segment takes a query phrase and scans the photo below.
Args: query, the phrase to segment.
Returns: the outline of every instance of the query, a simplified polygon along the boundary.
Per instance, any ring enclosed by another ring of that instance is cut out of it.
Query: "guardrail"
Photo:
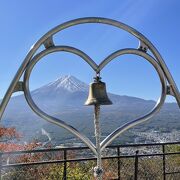
[[[93,177],[92,167],[96,160],[96,159],[91,152],[88,147],[70,147],[72,148],[41,149],[37,150],[25,151],[20,151],[4,152],[0,153],[0,171],[1,179],[23,179],[33,178],[36,179],[74,179],[89,179]],[[180,179],[180,142],[173,142],[171,143],[138,144],[122,145],[117,145],[109,146],[104,150],[103,155],[104,179],[165,179]]]

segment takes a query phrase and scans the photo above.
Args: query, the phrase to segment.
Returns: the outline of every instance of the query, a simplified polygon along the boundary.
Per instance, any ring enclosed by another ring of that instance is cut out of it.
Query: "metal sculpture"
[[[98,165],[95,169],[95,175],[98,179],[102,179],[101,157],[101,153],[104,148],[108,145],[118,136],[123,132],[132,127],[149,119],[155,115],[161,108],[165,101],[166,95],[171,95],[175,97],[180,108],[180,94],[176,85],[163,59],[158,51],[150,41],[146,37],[136,30],[129,26],[120,22],[111,19],[96,17],[89,17],[85,18],[81,18],[66,22],[54,28],[48,32],[37,41],[32,47],[25,58],[22,64],[17,72],[8,89],[0,105],[0,120],[10,99],[11,95],[15,92],[19,91],[23,91],[26,99],[29,105],[35,113],[44,119],[49,122],[57,125],[67,130],[83,141],[92,151],[97,158]],[[96,144],[95,146],[86,136],[81,133],[76,129],[70,125],[59,119],[51,116],[44,112],[36,105],[31,96],[29,88],[29,79],[33,68],[37,62],[45,56],[51,53],[57,52],[58,51],[63,51],[75,54],[79,56],[90,65],[90,67],[94,70],[98,77],[99,74],[108,63],[117,57],[127,54],[132,54],[143,57],[146,60],[154,67],[157,72],[159,76],[162,88],[160,97],[153,109],[147,114],[141,117],[131,121],[118,128],[110,134],[101,142],[99,138],[100,133],[99,124],[99,118],[100,104],[95,105],[95,127],[97,135]],[[80,50],[73,47],[67,46],[56,46],[53,41],[53,35],[69,27],[87,23],[98,23],[105,24],[117,27],[128,32],[139,40],[139,48],[132,48],[122,49],[114,52],[106,58],[98,65],[86,54]],[[42,45],[44,45],[45,49],[38,53],[37,52]],[[153,55],[148,54],[148,49]],[[23,76],[23,81],[20,81],[21,76]]]

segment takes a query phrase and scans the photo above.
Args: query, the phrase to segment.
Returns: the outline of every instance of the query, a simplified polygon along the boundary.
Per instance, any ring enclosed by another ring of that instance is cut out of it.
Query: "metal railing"
[[[70,148],[42,149],[38,150],[24,151],[20,151],[4,152],[0,153],[0,167],[1,179],[34,179],[57,179],[92,179],[93,177],[92,167],[96,160],[96,159],[88,147],[72,147]],[[103,155],[102,161],[104,170],[104,175],[103,179],[164,179],[162,180],[171,179],[180,179],[180,142],[174,142],[170,143],[139,144],[121,145],[117,145],[109,146],[104,150]]]

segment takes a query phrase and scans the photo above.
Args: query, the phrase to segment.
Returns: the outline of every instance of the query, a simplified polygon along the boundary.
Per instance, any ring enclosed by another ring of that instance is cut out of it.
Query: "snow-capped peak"
[[[63,88],[71,92],[82,91],[88,91],[88,85],[83,82],[79,80],[75,77],[70,75],[66,75],[64,76],[63,76],[59,78],[53,82],[49,83],[47,86],[47,87],[50,86],[57,90],[60,88]]]

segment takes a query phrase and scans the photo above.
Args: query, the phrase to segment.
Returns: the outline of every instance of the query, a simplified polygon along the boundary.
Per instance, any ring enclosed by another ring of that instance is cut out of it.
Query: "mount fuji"
[[[47,92],[58,94],[63,91],[63,92],[67,92],[72,93],[79,91],[83,92],[87,92],[88,90],[88,85],[83,82],[82,82],[73,76],[69,75],[65,75],[50,83],[40,88],[35,90],[32,92],[35,96],[35,94],[43,93],[47,93]]]
[[[87,98],[89,86],[75,77],[70,75],[65,75],[50,83],[39,88],[34,90],[31,92],[33,99],[40,109],[51,115],[60,119],[72,125],[80,131],[89,136],[93,134],[94,130],[93,125],[93,106],[83,106]],[[43,120],[34,113],[27,104],[23,94],[18,96],[12,97],[10,101],[3,117],[3,124],[6,126],[13,126],[24,135],[25,139],[39,138],[41,129],[46,129],[47,132],[51,134],[52,140],[56,141],[63,140],[67,139],[71,137],[67,131]],[[107,93],[109,97],[113,103],[113,105],[107,106],[101,106],[101,118],[102,134],[106,135],[119,126],[128,121],[138,117],[146,113],[155,105],[154,101],[133,97],[116,95],[111,93]],[[162,128],[170,128],[174,129],[180,128],[180,123],[178,120],[180,117],[179,109],[175,103],[167,103],[162,110],[161,113],[154,117],[152,121],[142,126],[138,127],[142,129],[155,128],[155,129]]]

